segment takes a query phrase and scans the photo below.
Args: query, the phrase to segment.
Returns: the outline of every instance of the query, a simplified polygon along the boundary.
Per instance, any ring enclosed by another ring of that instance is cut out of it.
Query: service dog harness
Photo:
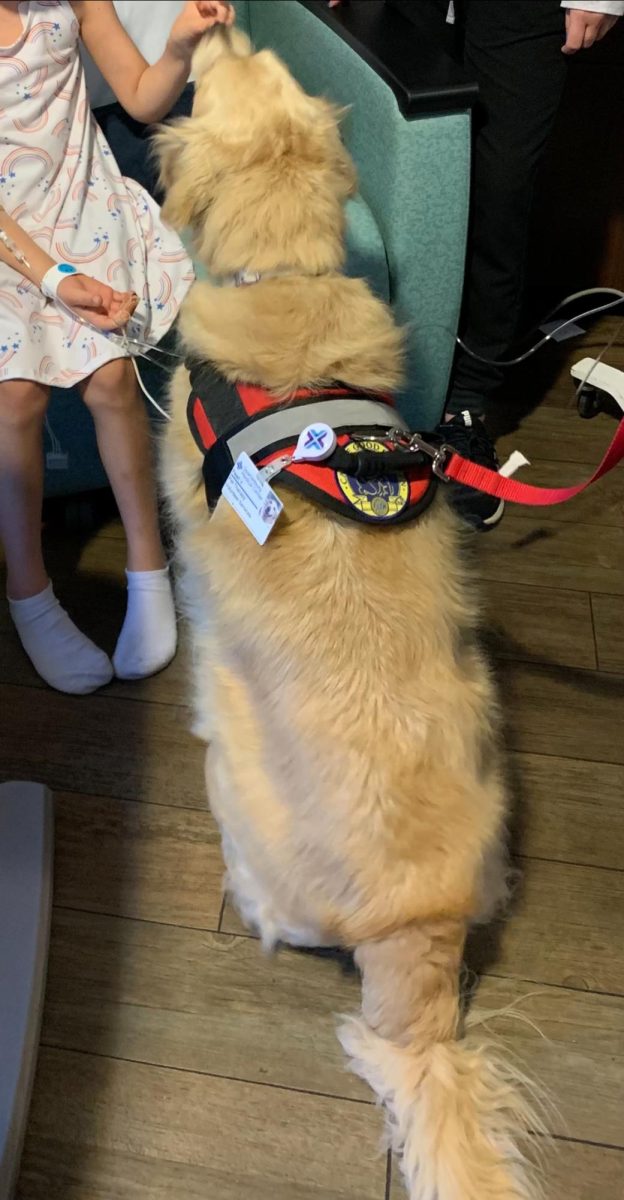
[[[259,470],[272,467],[271,478],[331,510],[357,521],[384,527],[418,518],[432,502],[437,482],[430,459],[423,453],[397,451],[397,437],[409,439],[408,429],[389,396],[362,391],[339,384],[315,390],[298,389],[285,405],[264,389],[240,383],[229,383],[211,364],[191,360],[187,362],[191,384],[187,410],[189,426],[203,458],[203,475],[208,505],[213,508],[239,455],[245,451]],[[316,427],[333,429],[337,441],[334,450],[324,461],[290,461],[303,430],[313,443]]]
[[[539,507],[562,503],[575,497],[611,470],[624,458],[624,419],[620,422],[600,465],[587,480],[569,487],[542,487],[518,481],[460,456],[437,435],[412,433],[398,413],[390,396],[353,389],[339,383],[319,390],[298,390],[286,405],[279,402],[267,391],[250,385],[229,383],[208,362],[186,361],[192,383],[187,410],[190,428],[203,458],[203,474],[208,505],[214,507],[236,459],[244,450],[259,469],[267,468],[271,477],[335,512],[363,523],[384,527],[418,518],[432,502],[438,480],[460,483],[507,501]],[[332,428],[337,436],[335,450],[323,461],[290,461],[302,431],[313,431],[316,421]]]

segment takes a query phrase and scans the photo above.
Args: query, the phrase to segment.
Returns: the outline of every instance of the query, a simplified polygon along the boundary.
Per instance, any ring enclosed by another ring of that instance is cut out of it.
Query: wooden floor
[[[84,700],[57,695],[43,687],[21,655],[3,604],[0,610],[0,776],[42,779],[54,789],[56,801],[56,867],[54,920],[40,1058],[20,1181],[22,1200],[400,1200],[401,1182],[379,1150],[381,1120],[364,1085],[345,1072],[333,1031],[333,1014],[357,1004],[357,983],[336,962],[289,952],[267,960],[221,900],[219,845],[204,799],[201,746],[190,737],[184,652],[166,673],[141,685],[116,684]],[[501,1007],[521,998],[530,1024],[501,1019],[498,1029],[553,1095],[560,1113],[552,1122],[556,1152],[549,1160],[548,1200],[615,1200],[624,1187],[624,470],[565,509],[509,511],[499,530],[478,542],[478,553],[507,715],[509,755],[516,794],[514,849],[525,875],[511,921],[473,942],[469,963],[482,972],[479,1002]],[[60,593],[86,630],[110,649],[121,619],[124,546],[119,526],[113,521],[86,543],[50,532],[49,561]],[[572,407],[564,353],[545,405],[508,442],[529,454],[534,482],[575,483],[597,462],[614,427],[606,417],[584,424]],[[608,355],[624,365],[624,349]]]

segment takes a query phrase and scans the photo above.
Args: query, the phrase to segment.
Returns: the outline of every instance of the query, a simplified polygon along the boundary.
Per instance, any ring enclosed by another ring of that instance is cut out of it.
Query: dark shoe
[[[481,420],[464,411],[438,427],[437,434],[460,455],[483,466],[498,471],[500,464],[493,445],[488,436]],[[503,500],[458,483],[453,482],[445,485],[451,506],[463,520],[479,531],[485,532],[495,527],[502,519],[505,505]]]

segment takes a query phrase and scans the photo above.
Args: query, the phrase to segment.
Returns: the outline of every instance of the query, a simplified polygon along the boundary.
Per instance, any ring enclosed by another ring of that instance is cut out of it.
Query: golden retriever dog
[[[503,1064],[473,1028],[460,1025],[459,980],[466,930],[494,910],[506,891],[503,840],[506,800],[497,753],[497,700],[477,642],[478,607],[456,526],[439,485],[434,501],[418,520],[381,529],[357,523],[274,481],[284,509],[267,543],[260,546],[223,497],[209,512],[202,479],[202,457],[188,427],[189,373],[181,366],[173,379],[171,419],[162,450],[162,476],[177,539],[181,597],[189,617],[193,640],[196,731],[205,742],[208,799],[221,830],[229,894],[264,943],[352,948],[363,979],[362,1013],[346,1020],[338,1033],[352,1066],[384,1104],[411,1200],[527,1200],[537,1187],[521,1146],[533,1120],[518,1071]],[[195,58],[196,96],[193,114],[158,133],[158,150],[166,196],[164,216],[175,228],[192,230],[196,253],[210,278],[193,286],[181,313],[181,334],[188,359],[210,363],[225,380],[268,390],[285,406],[295,391],[340,382],[350,388],[390,394],[402,380],[402,337],[388,309],[361,280],[343,276],[345,204],[356,188],[355,170],[338,133],[340,115],[328,101],[306,95],[272,51],[253,52],[244,34],[219,31],[201,43]],[[231,278],[243,270],[261,277],[251,286],[231,286]]]

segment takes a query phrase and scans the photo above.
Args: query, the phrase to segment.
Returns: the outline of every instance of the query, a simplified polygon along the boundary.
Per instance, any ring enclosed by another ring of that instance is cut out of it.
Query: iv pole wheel
[[[578,396],[577,405],[579,416],[585,419],[592,419],[597,416],[600,412],[604,411],[603,394],[597,389],[588,386],[582,388]]]

